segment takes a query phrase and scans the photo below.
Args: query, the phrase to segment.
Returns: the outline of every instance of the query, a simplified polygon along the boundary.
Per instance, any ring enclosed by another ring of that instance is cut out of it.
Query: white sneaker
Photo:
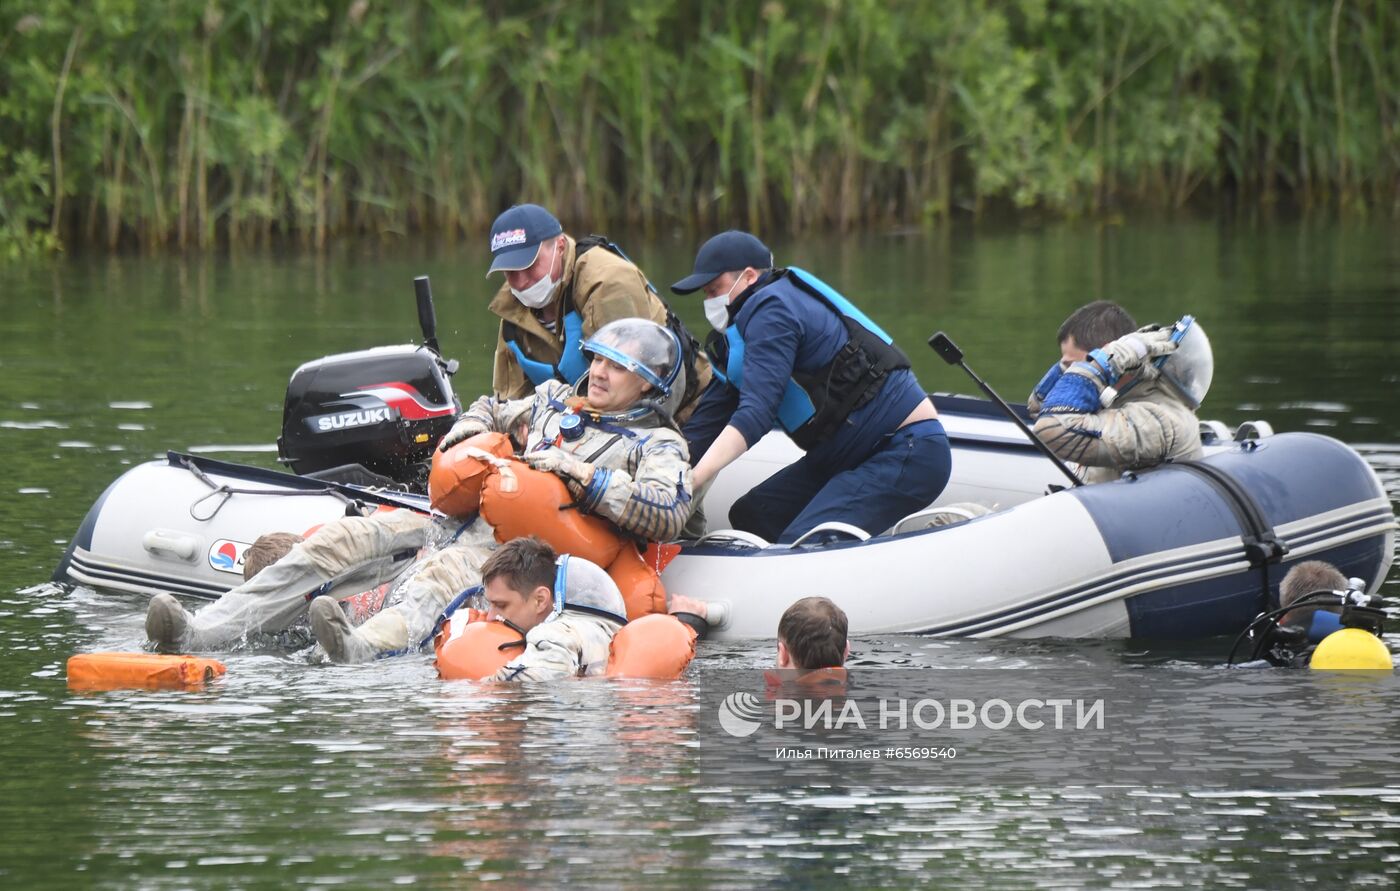
[[[371,661],[375,654],[374,649],[355,635],[354,630],[339,602],[334,598],[327,596],[319,596],[311,603],[308,613],[312,631],[318,643],[334,663],[361,663]]]
[[[161,593],[153,596],[149,602],[145,625],[147,636],[160,652],[177,652],[184,648],[184,641],[188,638],[191,616],[173,595],[166,593]]]

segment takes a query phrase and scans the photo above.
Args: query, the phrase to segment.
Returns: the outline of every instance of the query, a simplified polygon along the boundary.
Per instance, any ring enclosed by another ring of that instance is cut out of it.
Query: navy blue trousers
[[[939,420],[925,420],[904,427],[885,438],[877,450],[856,467],[836,473],[805,456],[764,481],[734,503],[728,515],[732,526],[778,543],[790,543],[824,522],[837,521],[851,524],[875,536],[900,519],[930,504],[944,490],[951,473],[951,451],[946,434]]]

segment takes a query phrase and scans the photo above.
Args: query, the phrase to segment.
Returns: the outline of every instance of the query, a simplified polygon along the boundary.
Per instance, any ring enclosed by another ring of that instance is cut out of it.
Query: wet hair
[[[297,544],[304,540],[302,536],[287,532],[275,532],[259,536],[244,554],[243,575],[245,582],[250,580],[264,569],[280,560]]]
[[[782,615],[778,627],[777,636],[784,644],[795,667],[806,670],[841,667],[845,659],[847,644],[848,621],[845,613],[830,600],[824,597],[806,597],[794,602]]]
[[[538,537],[526,536],[506,543],[492,553],[482,565],[481,576],[483,585],[499,578],[511,589],[523,595],[542,585],[553,593],[556,570],[556,555],[553,549]]]
[[[1332,564],[1322,561],[1306,561],[1293,566],[1284,577],[1280,586],[1280,606],[1286,607],[1305,595],[1322,590],[1344,590],[1349,582]],[[1280,621],[1289,625],[1310,625],[1317,609],[1326,609],[1331,612],[1338,612],[1337,608],[1305,606],[1282,615]]]
[[[1058,332],[1058,343],[1063,344],[1072,337],[1076,346],[1086,351],[1100,348],[1117,339],[1138,329],[1137,323],[1127,311],[1114,302],[1101,300],[1089,303],[1074,311],[1061,325]]]

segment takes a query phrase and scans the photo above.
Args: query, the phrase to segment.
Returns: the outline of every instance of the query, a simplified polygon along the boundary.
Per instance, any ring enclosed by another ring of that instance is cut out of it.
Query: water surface
[[[79,257],[1,270],[0,439],[8,459],[0,501],[0,740],[12,768],[0,775],[0,878],[11,887],[172,886],[458,884],[466,878],[581,885],[858,886],[934,883],[999,887],[1338,884],[1393,886],[1399,863],[1400,777],[1382,770],[1367,787],[1190,789],[1148,784],[1130,787],[982,786],[922,780],[897,788],[797,785],[759,788],[698,770],[694,687],[709,673],[768,664],[771,642],[705,645],[691,680],[669,685],[564,684],[505,691],[438,682],[425,658],[407,658],[360,668],[309,665],[305,654],[248,649],[228,655],[229,676],[202,693],[69,694],[62,667],[73,652],[139,646],[144,600],[44,583],[93,498],[123,469],[175,447],[273,467],[283,388],[295,366],[312,357],[417,337],[411,278],[432,275],[444,350],[463,362],[456,384],[464,399],[487,388],[494,335],[480,246],[344,245],[325,256],[266,254],[213,259]],[[839,284],[903,342],[927,388],[969,392],[969,383],[922,345],[937,328],[951,333],[978,372],[1011,399],[1020,399],[1057,354],[1054,331],[1068,311],[1093,298],[1119,299],[1145,323],[1196,313],[1215,341],[1218,370],[1203,414],[1231,423],[1265,417],[1279,430],[1313,429],[1349,442],[1369,458],[1394,500],[1400,500],[1400,426],[1393,344],[1400,333],[1400,234],[1385,224],[1279,223],[1254,226],[1168,222],[775,243],[780,258]],[[1146,685],[1175,672],[1210,672],[1222,662],[1229,642],[952,641],[894,637],[857,641],[855,667],[1139,670]],[[627,242],[628,251],[662,284],[688,273],[694,245],[677,241]],[[1303,679],[1270,679],[1282,734],[1290,728],[1287,688]],[[1210,687],[1199,702],[1199,721],[1233,705],[1232,694]],[[699,299],[677,298],[678,311],[701,331]],[[1381,590],[1400,595],[1396,571]]]

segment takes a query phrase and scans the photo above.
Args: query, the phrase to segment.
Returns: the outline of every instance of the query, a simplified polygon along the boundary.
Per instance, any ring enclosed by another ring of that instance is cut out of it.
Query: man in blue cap
[[[503,273],[505,280],[489,307],[501,320],[493,373],[493,391],[503,400],[529,397],[539,385],[554,379],[573,385],[588,371],[588,363],[579,345],[609,322],[625,318],[644,318],[672,328],[688,351],[682,400],[678,412],[681,420],[687,417],[710,380],[710,369],[687,332],[650,285],[643,272],[605,238],[595,235],[575,241],[548,210],[536,204],[521,204],[502,212],[491,226],[490,247],[493,259],[488,274]],[[450,433],[444,440],[444,448],[463,438]]]
[[[902,517],[931,503],[941,493],[950,475],[951,455],[948,440],[933,406],[911,372],[907,357],[878,326],[829,285],[797,267],[775,268],[771,251],[753,234],[732,229],[711,238],[698,251],[693,274],[671,286],[677,295],[703,290],[706,317],[717,331],[707,341],[715,374],[727,384],[710,388],[685,429],[695,463],[694,486],[697,491],[775,426],[780,426],[806,454],[740,498],[729,511],[731,525],[780,543],[791,543],[820,524],[835,521],[853,525],[874,536]]]

